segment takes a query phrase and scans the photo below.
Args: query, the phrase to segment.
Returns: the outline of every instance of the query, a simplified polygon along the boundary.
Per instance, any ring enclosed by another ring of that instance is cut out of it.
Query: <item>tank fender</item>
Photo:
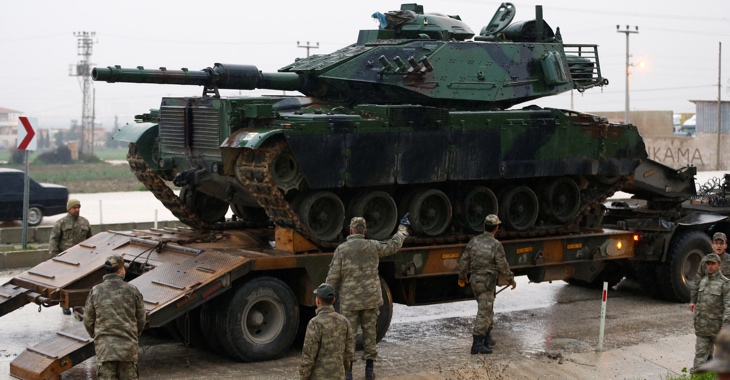
[[[244,130],[237,131],[228,136],[223,142],[220,147],[223,148],[248,148],[255,149],[261,146],[266,141],[273,136],[283,134],[285,130],[277,129],[275,130],[271,130],[260,132],[255,132]]]
[[[283,134],[284,130],[274,130],[262,132],[253,132],[244,130],[240,130],[233,133],[226,138],[221,145],[222,159],[225,164],[223,168],[224,175],[234,175],[236,158],[240,152],[240,148],[256,149],[273,136]]]
[[[153,140],[158,135],[158,124],[154,123],[135,123],[133,124],[127,124],[121,128],[114,134],[113,139],[117,141],[120,141],[145,144],[148,139]]]

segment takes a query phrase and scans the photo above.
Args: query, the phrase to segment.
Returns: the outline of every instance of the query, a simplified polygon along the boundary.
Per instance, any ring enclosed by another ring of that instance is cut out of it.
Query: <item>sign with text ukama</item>
[[[20,116],[18,126],[18,135],[17,142],[18,140],[17,150],[24,150],[35,151],[37,148],[37,140],[36,136],[37,124],[37,118],[29,118],[25,116]]]

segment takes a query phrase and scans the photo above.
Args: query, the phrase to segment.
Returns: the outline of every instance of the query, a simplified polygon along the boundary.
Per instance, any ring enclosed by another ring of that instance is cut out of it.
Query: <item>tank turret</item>
[[[399,215],[409,211],[414,234],[408,240],[415,243],[464,241],[482,230],[485,215],[497,212],[504,223],[502,237],[549,235],[597,225],[603,200],[622,187],[646,153],[643,141],[633,125],[610,123],[604,118],[571,111],[530,106],[520,109],[509,108],[520,103],[574,89],[583,90],[609,83],[601,74],[596,45],[569,45],[543,20],[540,6],[534,20],[512,22],[516,7],[504,2],[477,36],[459,17],[425,12],[420,4],[404,4],[399,11],[372,14],[380,23],[379,29],[360,31],[356,42],[332,53],[299,59],[271,74],[252,66],[219,63],[200,71],[109,67],[92,70],[96,81],[195,85],[205,87],[201,97],[164,97],[159,109],[138,117],[139,124],[124,126],[114,139],[130,142],[129,162],[135,175],[183,222],[200,228],[231,228],[274,225],[294,230],[321,247],[335,244],[346,236],[345,220],[353,216],[365,216],[370,237],[381,239],[394,232]],[[220,97],[218,89],[299,91],[305,96]],[[171,180],[182,189],[178,198],[163,181]],[[230,206],[237,220],[223,220]]]

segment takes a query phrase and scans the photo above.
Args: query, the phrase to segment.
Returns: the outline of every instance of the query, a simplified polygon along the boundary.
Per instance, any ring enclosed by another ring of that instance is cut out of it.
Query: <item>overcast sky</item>
[[[251,64],[264,71],[274,71],[305,55],[307,50],[297,47],[297,43],[320,43],[311,54],[327,54],[354,42],[360,29],[376,29],[377,25],[370,16],[375,11],[384,12],[399,9],[401,2],[377,0],[359,1],[346,0],[332,1],[275,0],[261,1],[142,1],[132,0],[117,2],[73,0],[57,1],[9,0],[0,4],[0,107],[21,111],[29,116],[38,118],[40,128],[67,127],[72,119],[81,120],[82,94],[79,78],[69,76],[69,67],[79,61],[75,31],[92,31],[96,33],[91,62],[97,67],[111,65],[201,69],[217,62]],[[632,67],[631,84],[631,110],[671,110],[675,112],[695,112],[694,104],[688,100],[717,100],[719,42],[723,44],[722,99],[730,99],[730,42],[730,0],[606,1],[548,0],[541,2],[516,2],[516,20],[534,19],[536,4],[543,4],[544,18],[553,29],[559,26],[565,43],[598,44],[603,75],[611,81],[609,87],[589,89],[584,95],[575,93],[572,109],[583,111],[624,111],[626,37],[616,31],[616,25],[639,27],[639,33],[630,35],[631,62],[645,61],[645,67]],[[162,96],[193,96],[202,94],[201,88],[167,85],[93,83],[96,90],[96,120],[110,130],[118,117],[119,126],[132,121],[134,115],[158,107]],[[426,11],[458,15],[477,33],[490,19],[501,2],[469,0],[429,0],[420,2]],[[570,94],[564,94],[527,103],[560,108],[571,108]],[[224,91],[223,94],[236,95],[239,91]]]

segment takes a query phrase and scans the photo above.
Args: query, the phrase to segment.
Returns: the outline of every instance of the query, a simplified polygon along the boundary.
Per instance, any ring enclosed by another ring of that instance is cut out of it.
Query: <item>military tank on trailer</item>
[[[400,215],[409,211],[413,230],[411,244],[461,242],[481,230],[485,214],[497,213],[503,221],[503,237],[545,236],[568,232],[589,224],[604,200],[622,187],[647,152],[635,125],[609,123],[605,118],[567,110],[515,105],[572,90],[582,91],[609,83],[601,74],[597,45],[563,43],[559,28],[554,31],[543,19],[539,5],[534,20],[514,22],[515,6],[504,2],[486,27],[476,34],[458,17],[426,12],[419,4],[403,4],[399,11],[372,14],[380,21],[379,30],[361,30],[356,42],[332,53],[299,59],[275,72],[262,72],[256,66],[218,63],[201,70],[98,67],[91,72],[95,81],[169,84],[203,86],[202,97],[163,97],[159,109],[139,116],[115,135],[115,139],[130,142],[128,160],[134,173],[181,221],[195,228],[220,229],[274,225],[294,230],[320,247],[331,247],[344,238],[345,220],[352,216],[365,216],[370,238],[382,239],[394,232]],[[249,90],[266,89],[301,92],[301,96],[222,97],[221,89]],[[181,189],[179,198],[163,181],[170,180]],[[237,217],[224,220],[229,207]]]

